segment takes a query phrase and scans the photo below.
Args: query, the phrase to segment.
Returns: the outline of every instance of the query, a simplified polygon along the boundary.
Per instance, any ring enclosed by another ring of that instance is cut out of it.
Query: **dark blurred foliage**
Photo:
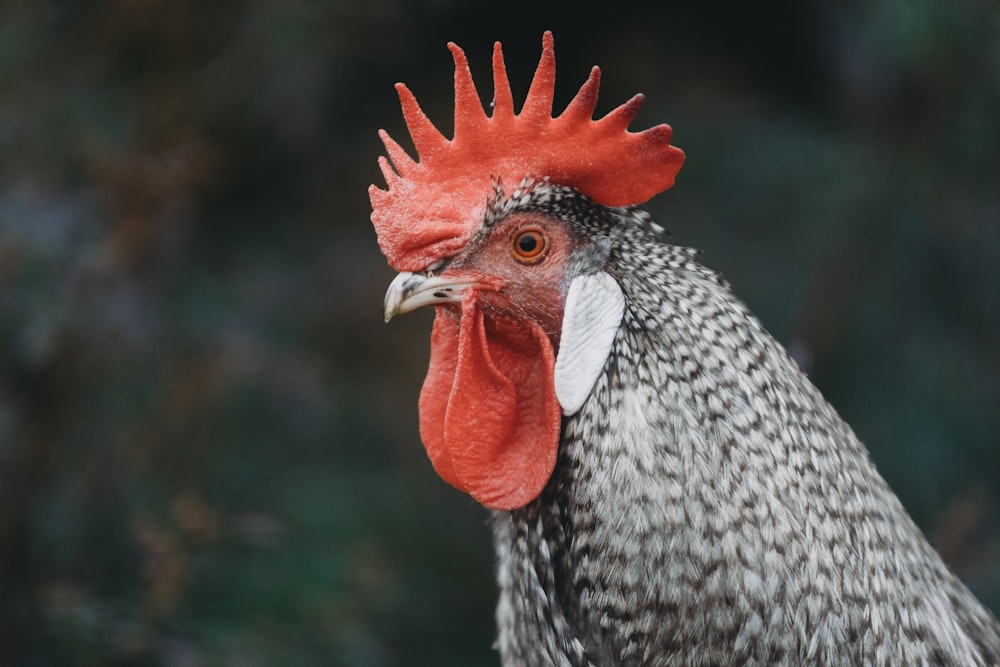
[[[451,65],[445,41],[461,42],[487,92],[490,43],[503,39],[516,95],[524,95],[545,28],[555,31],[560,76],[556,103],[567,101],[595,62],[605,71],[601,113],[641,89],[649,101],[634,127],[669,121],[689,158],[675,188],[649,205],[681,243],[703,248],[705,263],[723,272],[869,445],[876,463],[949,562],[990,606],[1000,608],[1000,48],[1000,11],[992,0],[914,0],[667,3],[459,3],[454,0],[283,1],[107,0],[87,3],[17,1],[0,8],[0,665],[493,665],[491,551],[484,510],[434,477],[418,439],[416,401],[427,359],[429,311],[381,323],[381,297],[390,275],[369,225],[366,187],[379,180],[377,127],[406,138],[392,83],[406,80],[441,127],[450,132]]]

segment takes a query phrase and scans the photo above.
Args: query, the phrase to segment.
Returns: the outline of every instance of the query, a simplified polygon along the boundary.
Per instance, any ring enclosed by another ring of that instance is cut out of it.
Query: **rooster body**
[[[515,116],[499,46],[494,50],[495,113],[485,117],[462,51],[452,45],[456,63],[456,135],[448,141],[430,124],[405,86],[399,88],[404,114],[421,160],[414,161],[383,133],[390,162],[380,161],[389,189],[370,189],[380,246],[399,274],[386,292],[385,319],[423,306],[436,306],[430,365],[419,402],[421,438],[440,477],[490,508],[497,555],[499,652],[506,667],[727,665],[934,665],[987,667],[1000,665],[1000,625],[944,565],[876,470],[853,432],[718,275],[700,265],[695,251],[667,243],[664,232],[638,204],[671,185],[684,155],[669,144],[669,126],[627,132],[641,100],[638,96],[595,122],[597,69],[560,117],[550,117],[555,68],[550,34],[545,35],[541,62],[521,113]]]

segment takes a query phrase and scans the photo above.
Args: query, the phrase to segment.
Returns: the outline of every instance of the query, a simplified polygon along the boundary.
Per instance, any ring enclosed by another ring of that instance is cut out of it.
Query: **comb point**
[[[555,83],[555,65],[554,42],[551,31],[546,31],[543,35],[541,56],[520,115],[531,120],[539,120],[551,118]]]
[[[412,92],[405,84],[397,83],[395,88],[398,93],[405,122],[419,158],[437,149],[448,141],[425,114]]]
[[[493,107],[492,117],[512,117],[514,114],[512,93],[506,68],[501,44],[498,40],[494,45],[492,62],[494,86]]]
[[[593,66],[587,79],[567,106],[560,118],[564,118],[569,122],[579,122],[591,120],[597,105],[601,73],[599,67]]]

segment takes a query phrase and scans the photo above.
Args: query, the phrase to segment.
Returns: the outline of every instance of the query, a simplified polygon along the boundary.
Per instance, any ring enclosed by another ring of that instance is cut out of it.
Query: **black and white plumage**
[[[540,184],[511,198],[517,205],[494,206],[494,213],[538,212],[568,227],[579,242],[569,271],[605,271],[620,284],[626,308],[606,362],[588,399],[577,413],[564,419],[556,470],[539,498],[522,509],[493,512],[499,588],[498,646],[504,665],[1000,665],[1000,626],[940,560],[876,470],[855,434],[718,275],[700,265],[694,251],[662,242],[648,213],[638,208],[604,208],[570,189]],[[488,236],[494,220],[479,232]]]

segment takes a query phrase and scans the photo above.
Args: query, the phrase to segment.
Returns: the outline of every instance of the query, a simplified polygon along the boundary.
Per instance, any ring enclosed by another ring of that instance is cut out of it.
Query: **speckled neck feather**
[[[1000,665],[1000,626],[940,560],[873,466],[862,444],[796,365],[718,276],[698,263],[695,251],[662,243],[648,214],[638,209],[604,209],[566,191],[561,198],[546,194],[548,212],[588,236],[615,238],[606,269],[619,280],[627,299],[626,314],[605,370],[581,412],[565,421],[556,470],[540,498],[521,510],[493,513],[500,589],[498,646],[505,665],[558,666],[644,665]]]

